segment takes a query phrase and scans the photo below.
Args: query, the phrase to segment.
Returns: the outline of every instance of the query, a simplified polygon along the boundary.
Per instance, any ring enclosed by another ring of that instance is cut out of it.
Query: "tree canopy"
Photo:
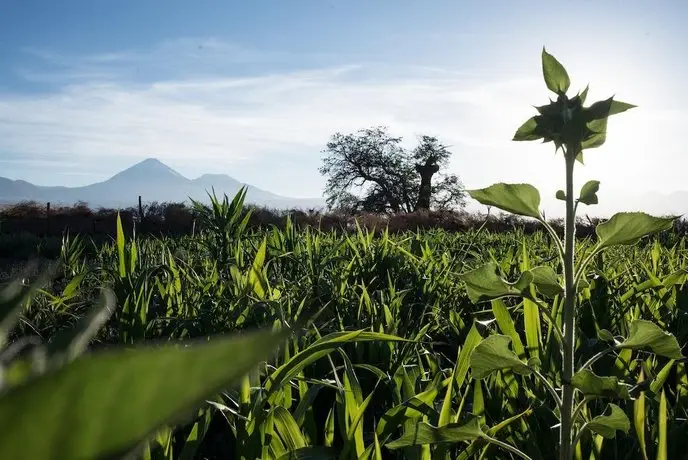
[[[442,173],[447,168],[451,154],[448,148],[435,137],[424,135],[420,136],[418,144],[413,150],[406,150],[401,144],[403,138],[390,136],[386,127],[372,127],[348,134],[337,133],[332,136],[323,152],[325,156],[319,172],[327,177],[325,194],[329,208],[382,213],[410,212],[423,209],[449,209],[463,207],[465,203],[464,186],[456,175]]]

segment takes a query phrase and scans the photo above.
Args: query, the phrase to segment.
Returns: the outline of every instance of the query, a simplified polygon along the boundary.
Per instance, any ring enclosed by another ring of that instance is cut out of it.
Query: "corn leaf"
[[[633,403],[634,426],[635,430],[644,460],[648,460],[645,435],[646,433],[646,414],[645,403],[646,399],[644,391],[643,393],[642,391]],[[641,368],[638,384],[644,381],[643,371]]]
[[[484,436],[479,424],[478,418],[474,418],[464,424],[450,424],[443,427],[435,427],[427,423],[422,422],[417,424],[414,431],[406,433],[400,438],[385,445],[388,449],[394,450],[401,448],[422,445],[451,444],[466,441],[470,441]]]
[[[666,395],[663,389],[660,396],[659,412],[658,415],[658,433],[657,456],[657,460],[668,460],[667,425],[668,415]]]
[[[216,392],[234,383],[275,348],[286,337],[286,333],[276,334],[262,332],[227,338],[216,338],[208,343],[198,344],[183,348],[171,346],[102,352],[79,358],[58,370],[47,373],[11,390],[0,397],[0,458],[29,458],[33,460],[66,459],[81,460],[120,453],[155,431],[158,427],[182,416]],[[122,395],[126,395],[127,405],[121,402]]]

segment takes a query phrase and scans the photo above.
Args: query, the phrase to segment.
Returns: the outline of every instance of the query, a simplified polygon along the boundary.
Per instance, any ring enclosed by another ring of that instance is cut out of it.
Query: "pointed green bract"
[[[604,377],[596,375],[591,371],[586,369],[582,369],[575,374],[572,379],[573,386],[580,390],[584,395],[592,395],[625,399],[629,398],[628,386],[622,383],[615,377]]]
[[[538,190],[533,186],[529,184],[515,184],[499,183],[483,189],[473,190],[468,191],[471,197],[485,205],[494,206],[500,209],[516,214],[541,219],[539,208],[540,202],[540,195]]]
[[[616,436],[616,431],[621,431],[626,434],[627,434],[630,429],[630,421],[624,411],[619,406],[610,403],[608,406],[611,410],[609,415],[603,415],[594,417],[587,425],[589,430],[602,436],[610,440]]]
[[[664,218],[654,217],[642,212],[622,212],[614,215],[607,221],[597,226],[596,231],[599,247],[602,248],[614,245],[627,245],[634,244],[642,238],[671,228],[677,217],[672,217]]]
[[[584,104],[587,98],[587,95],[589,91],[589,85],[586,85],[586,87],[579,95],[579,99],[580,97],[581,104]]]
[[[671,334],[662,330],[659,326],[650,321],[644,320],[635,320],[631,325],[629,336],[625,341],[618,345],[619,348],[642,349],[648,348],[655,354],[673,359],[679,359],[683,358],[680,347],[676,338]]]
[[[13,389],[0,398],[0,458],[29,458],[37,460],[99,458],[119,453],[132,447],[162,425],[186,415],[188,411],[219,391],[234,383],[260,361],[266,358],[287,336],[286,332],[278,334],[262,332],[227,338],[216,338],[207,343],[194,343],[187,347],[171,346],[100,352],[80,358],[54,372],[47,373]],[[126,394],[126,404],[121,403]]]
[[[636,105],[631,104],[619,101],[613,100],[611,106],[609,113],[609,115],[613,115],[618,114],[637,107]]]
[[[598,198],[597,193],[599,190],[600,182],[596,180],[592,180],[585,183],[581,189],[580,195],[578,201],[588,205],[598,204]]]
[[[513,140],[516,141],[530,141],[537,140],[543,138],[542,134],[538,134],[538,126],[536,117],[531,117],[519,127],[514,135]]]
[[[594,120],[588,123],[587,126],[588,131],[585,137],[581,141],[581,149],[589,149],[601,147],[606,142],[607,124],[607,118],[598,120]],[[581,155],[580,162],[583,163],[582,155],[582,151],[578,154]]]
[[[584,109],[583,114],[587,133],[581,141],[581,149],[590,149],[599,147],[605,143],[609,116],[621,113],[637,106],[619,101],[614,101],[613,97],[603,101],[595,102],[591,107]]]
[[[611,97],[605,100],[596,102],[584,110],[586,121],[606,119],[610,116],[621,113],[636,107],[635,105],[630,104],[619,101],[615,101],[613,97]]]
[[[489,263],[461,275],[460,276],[466,285],[468,295],[471,301],[475,303],[491,300],[507,296],[520,296],[533,280],[533,275],[529,272],[524,272],[515,283],[509,283],[497,275],[497,266],[493,263]]]
[[[480,427],[479,418],[475,417],[465,424],[451,424],[440,427],[435,427],[427,423],[423,422],[417,424],[414,430],[409,431],[400,438],[384,445],[389,449],[393,450],[401,448],[422,445],[451,444],[460,442],[469,441],[485,436]]]
[[[511,340],[508,336],[502,335],[491,335],[478,344],[471,355],[470,361],[473,379],[481,379],[485,378],[496,371],[509,369],[516,373],[523,375],[528,375],[532,372],[525,362],[521,361],[518,357],[509,347]]]
[[[567,72],[561,63],[552,55],[546,52],[545,48],[542,49],[542,69],[545,82],[548,89],[553,92],[559,94],[565,94],[570,85],[570,79]]]

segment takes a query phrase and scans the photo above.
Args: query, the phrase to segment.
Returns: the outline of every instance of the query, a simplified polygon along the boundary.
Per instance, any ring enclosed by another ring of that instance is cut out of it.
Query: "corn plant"
[[[68,231],[63,234],[60,252],[60,261],[62,264],[65,275],[74,277],[83,274],[86,270],[86,265],[84,261],[84,255],[85,245],[81,236],[80,235],[70,236]]]
[[[145,346],[133,350],[121,348],[86,353],[90,340],[108,320],[117,306],[112,291],[105,290],[100,302],[74,326],[59,333],[48,343],[43,343],[37,338],[25,337],[10,343],[7,338],[19,318],[19,312],[45,279],[28,286],[17,280],[0,293],[0,458],[62,459],[118,458],[129,453],[140,453],[141,443],[169,423],[184,419],[207,398],[237,381],[275,348],[287,336],[287,330],[276,334],[270,331],[256,332],[238,337],[217,338],[209,342],[188,342],[183,345]]]
[[[463,274],[468,294],[473,302],[493,301],[509,297],[520,298],[526,324],[527,354],[512,326],[510,334],[492,334],[480,341],[470,355],[471,377],[478,382],[500,373],[519,377],[524,382],[530,376],[548,392],[553,415],[559,420],[558,459],[565,460],[580,457],[583,447],[595,454],[605,439],[615,438],[617,432],[629,433],[631,423],[625,411],[611,401],[601,412],[597,400],[625,400],[644,397],[645,388],[642,383],[625,381],[614,375],[600,375],[605,367],[594,366],[612,354],[617,358],[610,362],[628,361],[633,351],[648,351],[653,356],[669,359],[668,368],[684,358],[677,340],[661,321],[649,321],[630,314],[630,323],[618,324],[616,330],[598,329],[596,339],[607,345],[591,353],[582,344],[592,338],[581,335],[577,324],[580,314],[579,298],[590,283],[586,278],[589,265],[601,260],[604,251],[613,246],[633,245],[642,238],[671,228],[676,217],[657,218],[638,211],[618,213],[596,227],[596,242],[580,249],[576,258],[575,218],[579,206],[598,204],[599,181],[590,181],[583,185],[578,196],[574,196],[574,167],[583,161],[583,152],[603,145],[606,138],[608,117],[629,110],[635,106],[611,98],[584,107],[588,88],[572,97],[567,96],[570,80],[566,70],[555,58],[542,49],[542,71],[547,88],[556,95],[556,100],[537,108],[539,114],[526,121],[516,132],[514,141],[544,140],[563,152],[565,189],[557,192],[555,197],[565,202],[566,212],[563,242],[540,212],[540,193],[533,185],[499,183],[486,188],[470,191],[470,196],[483,204],[539,221],[550,235],[558,255],[558,272],[546,265],[531,267],[526,261],[513,281],[507,281],[494,261]],[[423,428],[434,436],[452,436],[457,440],[481,439],[496,444],[521,458],[532,458],[516,447],[489,437],[476,418],[460,426]],[[555,350],[557,366],[543,366],[541,350],[543,346]],[[508,321],[509,311],[501,307],[494,312],[498,322]],[[546,343],[541,343],[539,320],[544,319],[548,331]],[[663,393],[660,416],[666,417],[666,399]]]
[[[210,238],[205,240],[208,251],[216,260],[220,267],[224,267],[228,263],[230,255],[229,251],[230,245],[243,234],[250,218],[251,212],[244,212],[243,206],[247,191],[247,187],[242,187],[230,203],[228,196],[224,194],[222,200],[218,199],[213,188],[212,194],[208,193],[211,205],[207,206],[192,199],[193,208],[199,219],[203,229],[210,233]]]

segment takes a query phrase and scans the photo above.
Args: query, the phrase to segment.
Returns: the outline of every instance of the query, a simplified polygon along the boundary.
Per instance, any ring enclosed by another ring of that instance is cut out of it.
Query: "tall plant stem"
[[[575,230],[575,211],[573,189],[573,173],[576,151],[567,147],[565,151],[566,173],[566,210],[564,256],[565,299],[563,315],[564,327],[563,393],[562,398],[560,445],[560,451],[559,456],[560,460],[568,460],[572,458],[572,443],[574,392],[571,382],[574,372],[575,328],[575,306],[576,292],[574,278]]]

